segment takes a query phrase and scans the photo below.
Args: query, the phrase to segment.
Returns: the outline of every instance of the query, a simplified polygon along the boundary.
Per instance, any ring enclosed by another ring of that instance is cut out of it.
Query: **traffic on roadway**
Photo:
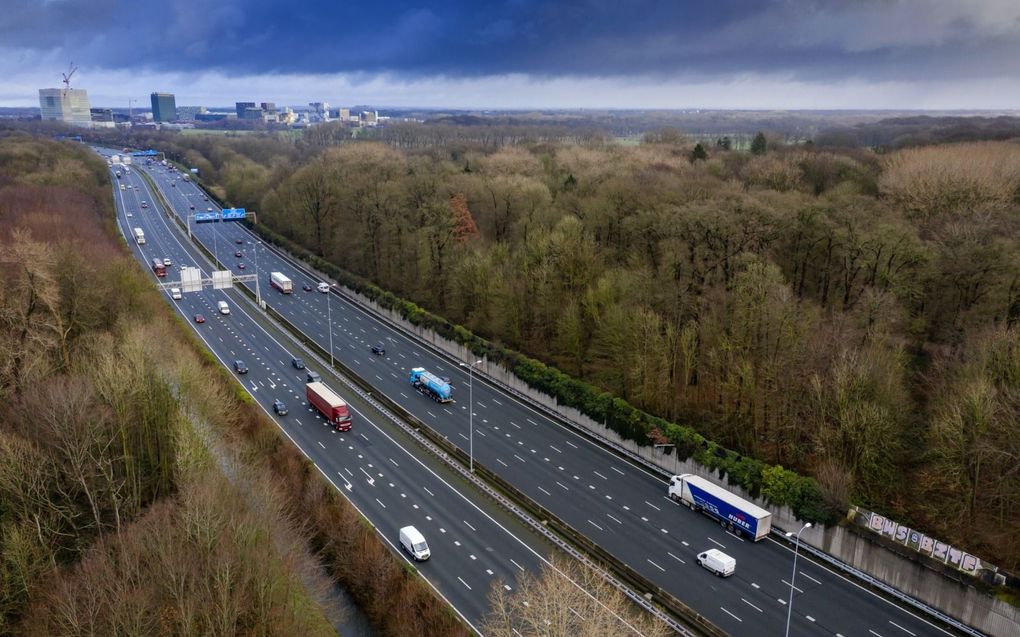
[[[394,550],[399,550],[399,529],[413,525],[423,534],[434,557],[415,566],[468,623],[475,626],[487,610],[487,594],[494,583],[513,589],[517,575],[525,570],[537,571],[551,550],[543,541],[486,499],[465,492],[471,488],[409,440],[371,406],[290,339],[266,321],[254,318],[253,305],[237,291],[207,289],[168,300],[207,346],[289,438],[339,491],[367,516]],[[141,228],[146,236],[145,244],[132,243],[139,259],[146,267],[156,258],[168,258],[179,267],[197,267],[208,277],[210,268],[198,250],[188,244],[175,226],[153,204],[143,213],[139,203],[156,199],[135,171],[119,179],[127,188],[116,193],[119,223],[126,237],[133,237],[132,228]],[[333,387],[345,395],[353,413],[354,427],[347,433],[339,432],[310,407],[305,397],[308,370],[314,369]],[[303,358],[307,368],[298,370],[293,364],[294,358]],[[173,274],[155,280],[162,283],[172,280]],[[226,304],[229,312],[222,312],[220,304]]]
[[[176,215],[189,224],[194,237],[228,268],[257,276],[263,301],[382,393],[452,441],[484,465],[655,584],[664,589],[732,635],[783,634],[790,617],[790,635],[896,636],[943,635],[952,633],[800,554],[791,613],[789,605],[792,547],[769,538],[756,543],[674,503],[667,495],[668,482],[587,438],[480,376],[485,363],[474,369],[473,381],[466,366],[328,285],[321,294],[322,278],[261,241],[242,225],[230,223],[194,223],[187,215],[214,206],[195,182],[182,180],[179,172],[158,166],[137,166],[149,173]],[[263,348],[247,365],[273,360],[265,370],[271,379],[290,382],[283,392],[294,416],[304,400],[296,394],[295,370],[286,370],[290,356],[281,346],[269,356],[266,339],[258,336],[259,324],[245,316],[236,323],[217,315],[208,301],[223,291],[185,295],[184,310],[203,314],[238,342]],[[327,478],[346,470],[338,464],[352,453],[360,461],[367,445],[357,435],[366,428],[357,414],[353,436],[322,433],[316,441],[299,438],[302,449],[319,445]],[[169,255],[175,263],[198,260],[185,249],[178,229],[156,212],[148,212],[153,227],[141,226],[145,233],[159,233],[158,243],[171,249],[169,236],[179,248]],[[423,368],[450,386],[451,398],[443,402],[411,385],[411,369]],[[721,578],[697,564],[697,556],[713,548],[736,560],[732,576]],[[427,564],[448,560],[445,547],[432,546],[436,529],[418,526],[427,536],[433,556]],[[393,482],[404,471],[377,454],[372,457],[373,470],[385,467]],[[281,273],[294,284],[290,294],[270,286],[272,272]],[[154,201],[141,179],[134,178],[136,198]],[[145,244],[142,261],[161,256],[156,246]],[[485,593],[472,585],[469,593],[480,599]],[[350,391],[338,385],[336,389],[346,398]],[[418,478],[406,481],[408,494]],[[220,358],[230,362],[236,357],[229,352]],[[265,396],[267,409],[275,397]],[[469,379],[474,405],[469,404]],[[264,389],[249,383],[256,394]],[[534,557],[524,568],[537,564]]]

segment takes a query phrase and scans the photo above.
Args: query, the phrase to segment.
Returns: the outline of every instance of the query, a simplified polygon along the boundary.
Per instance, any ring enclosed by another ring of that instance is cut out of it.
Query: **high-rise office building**
[[[41,117],[43,121],[59,121],[75,125],[92,127],[92,120],[89,100],[85,89],[39,89]]]
[[[245,117],[246,110],[250,108],[256,108],[256,104],[253,102],[236,102],[235,105],[236,114],[238,119],[244,119]]]
[[[177,120],[175,98],[174,94],[153,92],[151,95],[151,101],[153,121],[158,122],[169,122]]]

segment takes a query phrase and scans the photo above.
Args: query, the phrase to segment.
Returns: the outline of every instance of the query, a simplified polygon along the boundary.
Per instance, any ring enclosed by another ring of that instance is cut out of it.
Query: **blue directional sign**
[[[237,220],[246,219],[246,210],[243,208],[224,208],[221,214],[224,221]]]
[[[156,156],[160,154],[159,151],[152,150],[147,150],[132,152],[131,155],[134,156],[139,157]]]
[[[219,221],[220,213],[212,212],[198,212],[194,214],[195,223],[215,222]]]

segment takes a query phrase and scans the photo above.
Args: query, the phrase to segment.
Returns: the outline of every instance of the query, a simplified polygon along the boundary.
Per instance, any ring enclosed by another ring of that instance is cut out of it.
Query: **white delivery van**
[[[422,534],[413,526],[408,526],[400,529],[399,536],[401,548],[410,554],[415,561],[424,561],[429,559],[430,555],[430,550]]]
[[[182,294],[180,288],[171,288],[170,292],[173,300],[182,300]]]
[[[731,575],[735,572],[736,560],[717,549],[710,549],[701,553],[697,557],[698,564],[719,576],[726,577]]]
[[[328,293],[330,288],[329,284],[325,282],[320,282],[317,286],[318,291],[324,293]]]
[[[230,315],[230,310],[229,305],[224,301],[219,301],[217,304],[218,312],[224,315]]]

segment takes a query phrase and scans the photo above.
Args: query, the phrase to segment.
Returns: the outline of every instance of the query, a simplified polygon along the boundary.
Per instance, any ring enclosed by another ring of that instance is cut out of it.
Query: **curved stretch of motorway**
[[[665,482],[476,376],[474,380],[474,458],[596,543],[732,635],[782,635],[786,626],[793,550],[770,538],[756,544],[732,535],[707,518],[682,508],[667,499]],[[294,415],[280,421],[285,430],[335,484],[355,483],[349,495],[372,520],[392,520],[393,527],[426,520],[419,506],[428,506],[430,521],[422,522],[428,541],[444,542],[454,529],[460,542],[475,541],[470,551],[444,546],[433,549],[433,562],[460,560],[450,569],[513,578],[516,564],[532,569],[541,559],[526,544],[535,540],[511,538],[492,521],[482,526],[485,516],[452,488],[445,489],[364,415],[356,413],[354,432],[344,435],[324,430],[317,418],[307,412],[296,370],[288,369],[290,354],[245,314],[220,319],[211,309],[218,298],[241,299],[235,291],[191,294],[177,304],[184,315],[202,310],[215,321],[200,332],[225,363],[244,352],[253,371],[262,366],[286,397]],[[246,273],[258,273],[263,300],[327,351],[332,343],[333,355],[381,392],[467,451],[469,444],[468,373],[453,360],[341,295],[314,291],[320,280],[303,267],[262,244],[242,225],[226,223],[191,224],[195,238],[238,275],[243,261]],[[879,596],[802,555],[798,564],[790,634],[895,637],[951,634],[926,619]],[[178,216],[214,206],[194,183],[180,180],[179,174],[155,165],[145,168]],[[152,211],[142,214],[161,244],[143,246],[146,264],[164,249],[198,262],[174,225]],[[408,382],[409,369],[418,365],[452,380],[455,402],[441,405],[415,392]],[[448,578],[435,585],[463,612],[484,606],[484,577],[450,587]],[[696,553],[718,547],[738,560],[735,576],[721,580],[695,564]],[[269,287],[269,272],[280,271],[294,282],[294,293],[287,296]],[[265,388],[249,383],[264,406],[272,401]],[[372,505],[371,493],[388,495],[384,509]],[[369,349],[375,343],[385,344],[385,356],[374,355]],[[398,514],[389,507],[415,502],[415,507]],[[484,546],[500,545],[501,556],[487,555]],[[432,562],[421,568],[427,576],[440,569]],[[480,540],[487,533],[503,534],[504,539]],[[372,461],[368,473],[353,468]],[[144,190],[143,181],[134,177],[131,183]]]
[[[233,360],[243,360],[250,372],[235,377],[324,475],[376,525],[382,535],[397,551],[398,529],[411,523],[423,532],[435,557],[417,566],[423,575],[471,625],[475,625],[487,610],[487,594],[491,585],[500,579],[510,588],[523,570],[536,571],[550,551],[537,537],[483,498],[475,494],[429,454],[423,454],[413,441],[402,439],[400,432],[303,352],[287,336],[249,311],[254,307],[237,291],[205,290],[170,301],[222,363],[232,370]],[[208,277],[208,267],[200,252],[183,237],[176,226],[161,213],[136,168],[119,180],[126,190],[115,192],[120,226],[144,266],[156,258],[168,258],[173,262],[163,283],[179,278],[179,265],[199,266]],[[304,356],[308,366],[323,374],[324,380],[348,399],[356,425],[350,433],[338,433],[317,412],[310,409],[304,396],[305,371],[293,368],[291,359]],[[275,399],[282,399],[289,408],[289,415],[279,418],[270,410]],[[142,228],[146,241],[144,245],[134,244],[132,228]],[[216,308],[219,301],[228,302],[232,313],[223,316]],[[207,319],[201,324],[194,323],[196,313]],[[231,255],[237,245],[230,243]]]

